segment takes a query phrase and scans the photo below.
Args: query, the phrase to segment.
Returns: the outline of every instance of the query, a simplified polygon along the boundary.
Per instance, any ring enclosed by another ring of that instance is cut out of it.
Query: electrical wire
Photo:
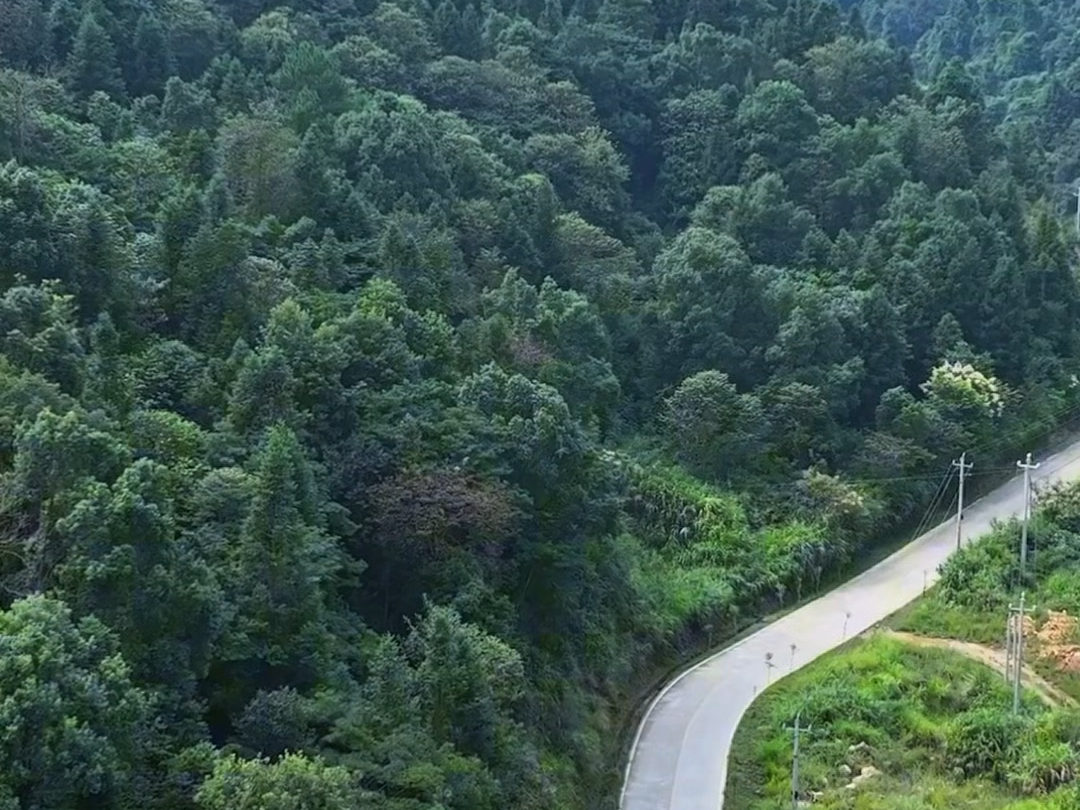
[[[956,468],[950,465],[950,469],[943,477],[936,492],[912,536],[913,541],[929,529],[934,515],[940,506],[942,496],[948,487],[948,483],[956,472]],[[1033,434],[1027,434],[1030,440],[1045,437],[1059,429],[1062,423],[1068,421],[1067,416],[1080,414],[1080,402],[1058,409],[1050,418],[1051,426]],[[995,446],[1004,451],[1012,440],[1021,438],[1021,429],[982,443],[976,447],[985,450]],[[1045,480],[1080,459],[1080,451],[1058,462],[1051,468],[1046,469],[1037,479]],[[994,467],[966,474],[965,479],[976,475],[996,475],[1012,472],[1019,475],[1016,467]],[[952,499],[953,508],[958,504],[959,494],[958,489]],[[1036,476],[1032,476],[1033,484]]]
[[[916,539],[929,529],[930,524],[943,496],[948,489],[948,484],[951,479],[956,473],[956,468],[951,466],[942,478],[935,494],[931,502],[928,506],[912,535],[912,540]]]

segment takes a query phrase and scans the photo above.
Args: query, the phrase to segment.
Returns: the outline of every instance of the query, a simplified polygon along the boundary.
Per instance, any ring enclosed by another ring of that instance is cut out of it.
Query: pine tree
[[[230,60],[229,66],[225,73],[218,95],[220,103],[231,112],[248,112],[251,95],[251,88],[249,79],[240,60],[234,58]]]
[[[298,441],[290,429],[280,426],[271,429],[257,459],[257,488],[252,508],[243,527],[235,561],[243,583],[235,591],[241,606],[237,640],[242,642],[237,652],[276,665],[288,666],[312,652],[324,630],[324,594],[339,562],[337,552],[323,530],[324,515],[310,466]]]
[[[135,71],[128,84],[136,95],[160,95],[167,80],[172,73],[171,58],[163,28],[157,16],[148,12],[140,16],[137,24],[134,42],[135,58]]]
[[[67,66],[70,86],[73,92],[81,98],[87,98],[94,92],[100,90],[115,96],[124,93],[123,82],[117,65],[116,52],[114,45],[104,28],[100,25],[92,12],[88,10],[83,16]]]
[[[480,60],[483,55],[483,41],[481,17],[475,5],[470,3],[461,15],[460,42],[457,48],[457,53],[465,59]]]
[[[452,0],[445,0],[435,9],[433,24],[436,39],[445,52],[457,54],[461,39],[460,24],[461,20],[460,15]]]
[[[88,11],[76,0],[54,0],[46,10],[48,46],[57,59],[64,60],[70,57],[72,47],[78,32],[79,24],[83,16]]]
[[[849,10],[847,19],[845,25],[845,32],[850,36],[858,40],[863,41],[867,39],[867,33],[863,19],[862,13],[858,5],[853,5]]]
[[[657,19],[650,0],[605,0],[600,7],[598,13],[598,22],[622,28],[643,38],[648,38],[652,36],[657,24]]]
[[[561,0],[546,0],[544,7],[539,19],[539,28],[543,31],[553,36],[557,35],[562,28],[563,22],[563,13]]]
[[[577,18],[586,22],[592,22],[596,20],[601,5],[600,0],[574,0],[574,2],[569,16]]]
[[[0,5],[0,63],[17,68],[37,67],[49,57],[48,26],[46,11],[41,0],[10,0]]]

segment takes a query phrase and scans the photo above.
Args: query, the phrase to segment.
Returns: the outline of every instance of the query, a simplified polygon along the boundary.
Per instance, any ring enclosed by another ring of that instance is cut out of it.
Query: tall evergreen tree
[[[76,95],[85,99],[97,91],[103,91],[112,95],[121,95],[125,89],[117,63],[116,49],[107,32],[98,22],[92,10],[88,9],[84,14],[67,65],[69,86]]]
[[[134,43],[135,56],[133,73],[128,79],[128,85],[135,95],[161,95],[166,81],[172,73],[172,67],[167,38],[158,16],[152,13],[144,13],[139,18],[136,29]]]
[[[13,67],[22,68],[40,65],[48,56],[48,28],[45,7],[41,0],[9,0],[0,5],[0,63]]]
[[[233,630],[230,658],[287,672],[294,678],[315,675],[312,669],[326,633],[324,596],[337,565],[337,553],[323,530],[325,520],[310,466],[294,433],[283,426],[272,428],[257,459],[256,492],[234,558],[238,621]]]
[[[460,25],[461,21],[461,16],[457,8],[452,0],[444,0],[436,7],[433,19],[433,26],[436,40],[443,49],[451,53],[456,53],[461,39]]]
[[[461,15],[460,38],[457,48],[456,53],[464,58],[477,60],[481,58],[483,54],[482,24],[480,15],[474,3],[469,3]]]

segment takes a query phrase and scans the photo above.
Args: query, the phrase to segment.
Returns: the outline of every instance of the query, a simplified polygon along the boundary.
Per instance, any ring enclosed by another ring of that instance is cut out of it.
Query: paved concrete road
[[[722,808],[729,750],[736,727],[758,691],[766,685],[766,652],[773,654],[773,682],[792,670],[790,644],[797,644],[793,668],[797,669],[867,629],[919,596],[925,585],[937,580],[937,567],[956,548],[955,522],[947,522],[912,542],[892,556],[838,588],[782,618],[680,675],[663,690],[646,712],[630,756],[620,804],[621,810],[718,810]],[[986,534],[993,520],[1021,514],[1023,507],[1022,479],[1020,475],[965,509],[963,541]],[[1042,459],[1042,467],[1031,475],[1034,483],[1080,476],[1080,441],[1059,453]],[[850,613],[844,634],[845,614]]]

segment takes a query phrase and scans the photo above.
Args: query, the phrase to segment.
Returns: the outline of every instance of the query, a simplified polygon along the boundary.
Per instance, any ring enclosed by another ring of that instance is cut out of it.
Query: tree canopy
[[[277,4],[251,0],[4,0],[0,7],[0,601],[1,807],[12,810],[79,808],[468,810],[612,808],[620,731],[634,698],[673,663],[835,576],[885,534],[918,519],[962,451],[988,476],[1077,414],[1080,304],[1071,204],[1080,91],[1075,26],[1065,4],[799,0],[341,0]]]

